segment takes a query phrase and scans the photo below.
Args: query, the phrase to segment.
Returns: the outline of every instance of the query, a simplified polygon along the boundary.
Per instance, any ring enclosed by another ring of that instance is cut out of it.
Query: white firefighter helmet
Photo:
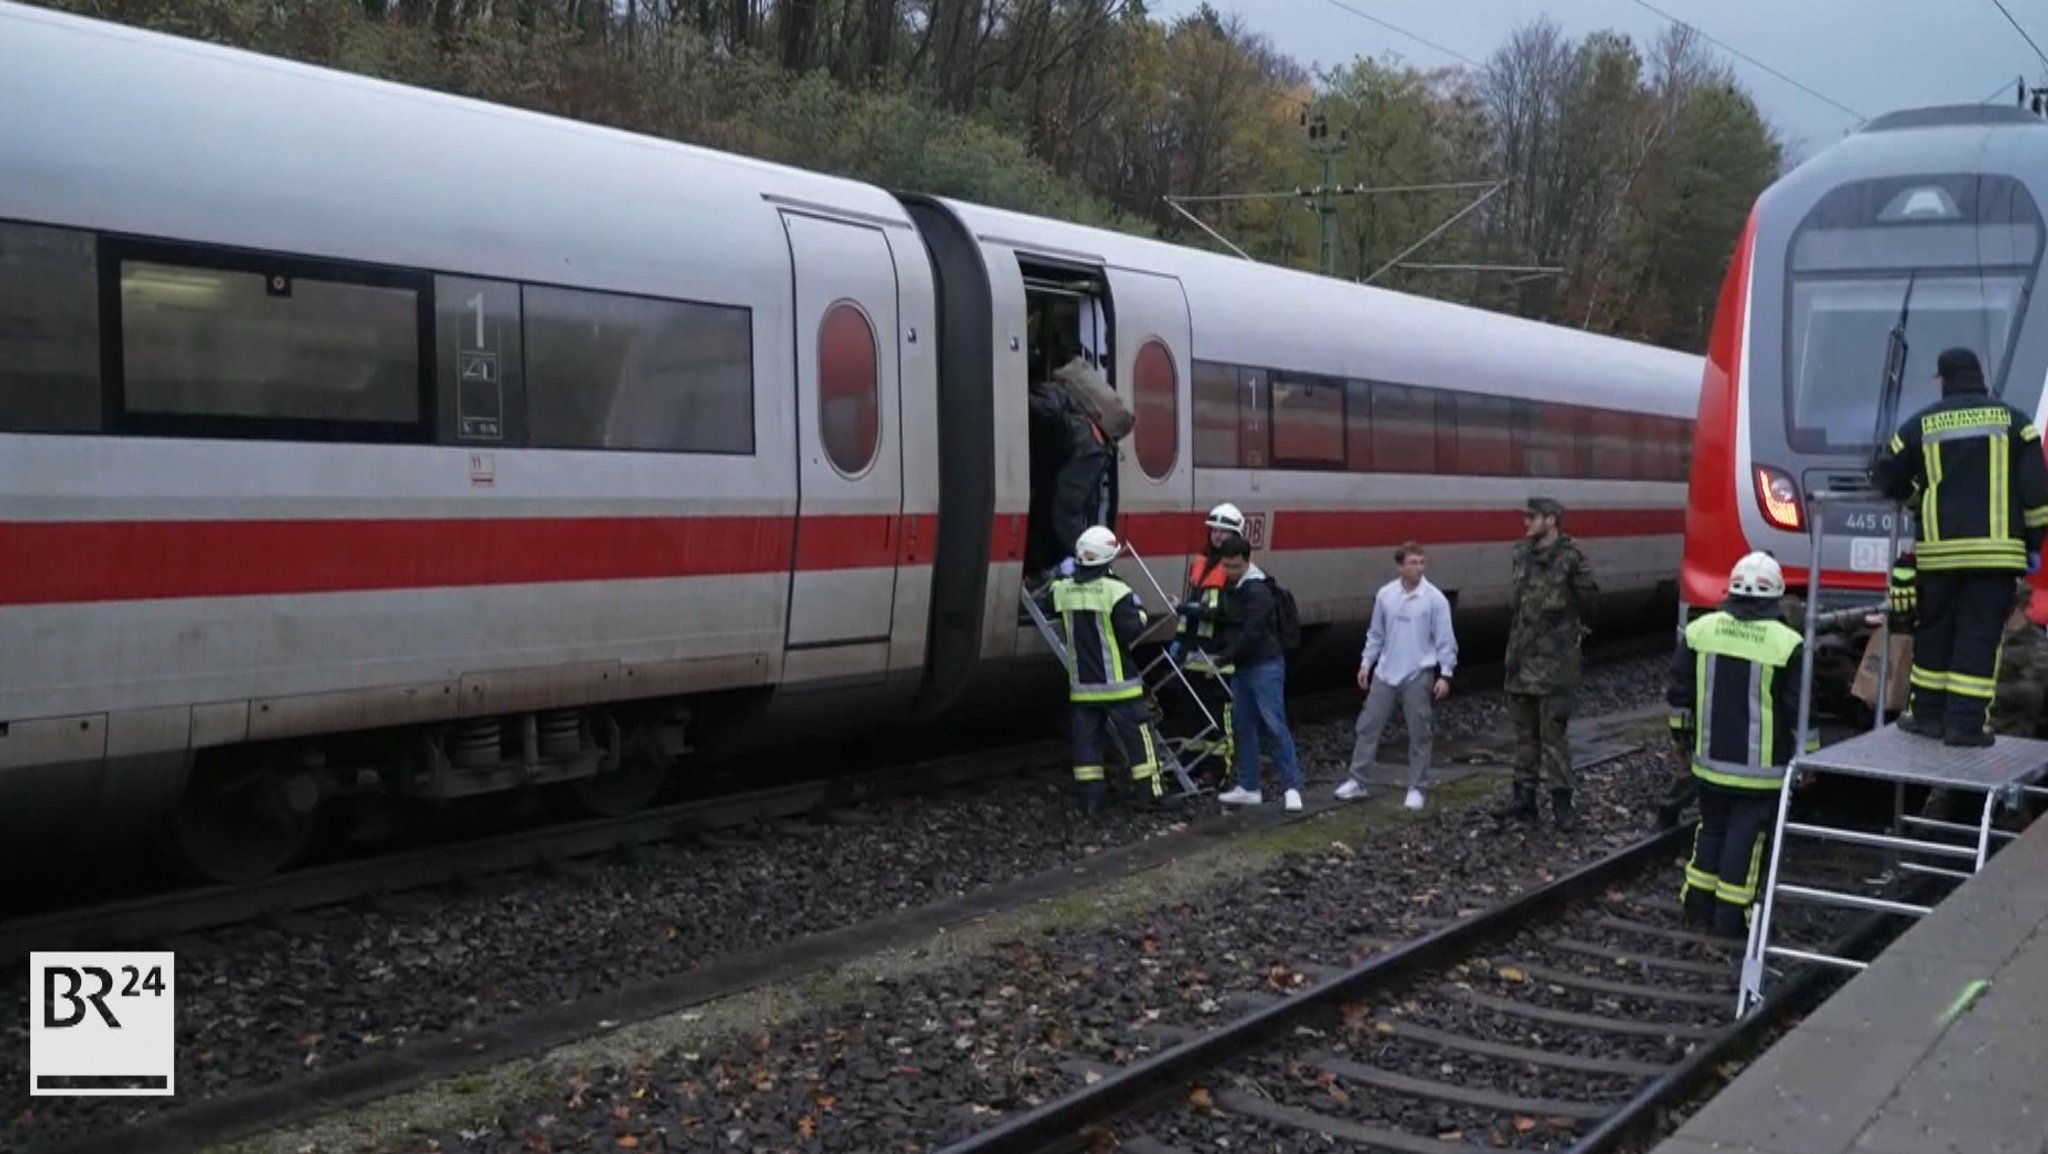
[[[1209,530],[1222,530],[1242,534],[1244,526],[1244,516],[1237,506],[1226,502],[1216,506],[1209,511],[1205,524]]]
[[[1121,543],[1109,528],[1098,525],[1085,530],[1078,539],[1076,546],[1076,562],[1082,566],[1104,566],[1114,561],[1121,551]]]
[[[1775,558],[1761,551],[1750,553],[1739,560],[1731,570],[1728,587],[1729,593],[1740,596],[1767,598],[1783,597],[1785,590],[1785,583],[1781,567]]]

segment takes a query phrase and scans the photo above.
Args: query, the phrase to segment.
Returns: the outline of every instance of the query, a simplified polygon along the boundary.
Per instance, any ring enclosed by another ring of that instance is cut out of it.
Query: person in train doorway
[[[1367,794],[1369,769],[1376,759],[1380,738],[1399,701],[1408,733],[1409,771],[1405,807],[1415,811],[1425,805],[1423,789],[1430,764],[1432,745],[1432,703],[1448,695],[1458,656],[1450,600],[1425,577],[1426,553],[1412,540],[1394,550],[1397,575],[1377,591],[1357,679],[1367,696],[1356,723],[1354,747],[1346,780],[1337,787],[1335,797],[1347,801]]]
[[[1190,561],[1175,639],[1169,646],[1170,655],[1188,679],[1186,688],[1173,678],[1168,699],[1169,736],[1182,742],[1183,764],[1191,775],[1205,778],[1212,763],[1227,777],[1233,763],[1235,723],[1226,686],[1236,669],[1214,659],[1228,641],[1223,632],[1223,605],[1226,577],[1219,549],[1231,538],[1243,536],[1244,517],[1236,505],[1224,502],[1211,509],[1204,520],[1205,540],[1203,551]]]
[[[1797,714],[1804,636],[1783,622],[1779,606],[1786,588],[1780,564],[1767,553],[1751,552],[1732,567],[1722,607],[1689,623],[1674,656],[1667,689],[1675,744],[1688,758],[1697,784],[1701,816],[1680,894],[1686,920],[1729,938],[1746,938],[1749,914],[1758,893],[1767,843],[1790,760],[1797,746]]]
[[[1028,404],[1032,423],[1061,430],[1051,465],[1050,529],[1059,559],[1055,571],[1060,575],[1072,574],[1078,560],[1072,552],[1075,543],[1096,518],[1111,462],[1111,441],[1076,400],[1051,379],[1042,379],[1032,384]]]
[[[2037,430],[2023,413],[1989,394],[1979,360],[1969,348],[1951,348],[1939,354],[1937,370],[1943,396],[1905,420],[1879,452],[1871,471],[1876,488],[1897,502],[1918,497],[1916,556],[1918,608],[1910,681],[1911,703],[1900,729],[1959,747],[1988,746],[1994,740],[1988,724],[2005,617],[2012,606],[2012,582],[2038,566],[2042,537],[2048,526],[2048,466]]]
[[[1551,497],[1533,497],[1524,511],[1525,538],[1516,545],[1511,561],[1511,625],[1505,653],[1505,685],[1516,734],[1514,780],[1509,804],[1494,811],[1495,820],[1535,820],[1538,816],[1538,790],[1547,775],[1556,825],[1566,831],[1576,826],[1572,805],[1575,783],[1566,730],[1583,671],[1582,644],[1599,592],[1592,565],[1561,527],[1564,507]]]
[[[1252,549],[1243,536],[1231,536],[1217,548],[1227,580],[1223,608],[1229,640],[1217,661],[1236,668],[1230,684],[1235,721],[1237,785],[1217,798],[1230,805],[1262,805],[1260,781],[1260,732],[1272,739],[1287,811],[1301,810],[1301,776],[1296,747],[1287,722],[1285,697],[1286,653],[1281,640],[1278,597],[1266,574],[1252,562]]]
[[[1123,549],[1112,530],[1099,525],[1087,528],[1074,544],[1074,571],[1056,578],[1034,596],[1044,613],[1059,621],[1068,655],[1071,748],[1074,774],[1085,810],[1092,814],[1101,807],[1106,789],[1105,755],[1113,745],[1129,770],[1140,801],[1150,804],[1163,798],[1158,744],[1144,697],[1144,685],[1130,649],[1146,629],[1147,615],[1133,590],[1109,569]]]

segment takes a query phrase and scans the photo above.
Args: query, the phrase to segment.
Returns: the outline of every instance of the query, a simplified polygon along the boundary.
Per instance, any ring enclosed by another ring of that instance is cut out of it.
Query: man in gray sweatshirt
[[[1419,545],[1409,541],[1394,552],[1398,576],[1378,590],[1357,681],[1367,697],[1356,724],[1356,738],[1347,778],[1336,790],[1336,798],[1348,800],[1366,795],[1368,770],[1376,759],[1381,736],[1398,700],[1403,709],[1408,735],[1410,769],[1405,806],[1414,811],[1424,807],[1423,789],[1432,754],[1432,704],[1448,694],[1458,655],[1449,600],[1424,577],[1427,556]]]

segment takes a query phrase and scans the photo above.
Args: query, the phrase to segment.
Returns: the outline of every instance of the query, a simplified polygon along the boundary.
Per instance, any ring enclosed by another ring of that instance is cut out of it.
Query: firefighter
[[[1177,678],[1169,680],[1170,723],[1173,737],[1183,738],[1184,764],[1191,773],[1203,772],[1210,754],[1216,754],[1226,775],[1234,759],[1234,725],[1226,686],[1235,666],[1215,664],[1209,657],[1223,649],[1222,606],[1226,579],[1218,551],[1225,541],[1243,534],[1244,518],[1237,506],[1225,502],[1210,510],[1205,521],[1206,538],[1204,552],[1191,559],[1175,638],[1168,650],[1173,660],[1181,666],[1194,695],[1192,700]]]
[[[1104,745],[1113,744],[1128,767],[1140,798],[1151,803],[1164,797],[1157,740],[1153,732],[1138,666],[1131,660],[1130,647],[1144,632],[1148,618],[1133,590],[1108,570],[1123,548],[1111,529],[1097,525],[1081,533],[1074,547],[1075,572],[1055,579],[1036,595],[1041,608],[1060,622],[1068,654],[1071,742],[1074,775],[1087,812],[1099,810],[1105,790]]]
[[[1937,359],[1943,397],[1905,420],[1881,451],[1872,469],[1872,481],[1890,498],[1904,502],[1918,493],[1917,612],[1910,710],[1899,728],[1953,746],[1987,746],[1993,742],[1986,715],[1995,695],[1998,656],[2014,578],[2036,567],[2043,533],[2048,526],[2048,470],[2037,430],[2022,412],[1989,395],[1977,355],[1966,348],[1950,348]]]
[[[1764,855],[1784,779],[1795,745],[1803,635],[1783,622],[1779,605],[1786,589],[1780,565],[1767,553],[1751,552],[1732,568],[1723,606],[1688,623],[1674,658],[1667,691],[1674,741],[1691,761],[1701,815],[1680,895],[1687,921],[1732,939],[1746,936],[1748,913],[1756,897],[1764,865]]]

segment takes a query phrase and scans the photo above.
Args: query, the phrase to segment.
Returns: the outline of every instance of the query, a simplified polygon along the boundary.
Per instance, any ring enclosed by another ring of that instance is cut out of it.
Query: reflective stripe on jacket
[[[1804,637],[1781,621],[1770,602],[1731,598],[1729,607],[1704,615],[1687,625],[1673,663],[1667,700],[1673,711],[1672,726],[1694,731],[1691,759],[1693,775],[1708,783],[1742,790],[1775,790],[1781,785],[1796,742],[1798,687]]]
[[[1143,697],[1144,687],[1137,668],[1128,660],[1128,647],[1143,633],[1147,617],[1130,587],[1106,571],[1098,576],[1060,577],[1049,586],[1052,609],[1060,617],[1070,656],[1070,701],[1079,704],[1115,703]]]
[[[2048,523],[2048,465],[2037,430],[2022,412],[1978,389],[1955,390],[1906,420],[1883,448],[1872,474],[1880,489],[1896,500],[1907,500],[1918,487],[1917,566],[1922,571],[1969,570],[2026,570],[2029,553],[2037,551]]]

